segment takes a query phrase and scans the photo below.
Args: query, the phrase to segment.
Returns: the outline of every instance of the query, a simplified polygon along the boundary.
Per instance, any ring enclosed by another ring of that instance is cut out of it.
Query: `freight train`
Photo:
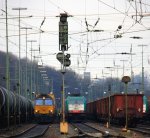
[[[13,125],[27,121],[33,117],[33,106],[32,101],[22,96],[12,92],[13,91],[9,91],[3,87],[0,86],[0,128],[7,127],[9,125]]]
[[[71,95],[66,98],[66,117],[68,121],[73,121],[71,122],[76,121],[85,121],[86,115],[86,98],[83,96],[77,95],[79,94],[75,95],[76,94],[72,95]]]
[[[91,117],[93,117],[99,120],[107,122],[110,118],[110,122],[119,124],[120,125],[124,125],[125,127],[126,116],[127,118],[129,127],[130,126],[135,126],[138,121],[143,117],[143,95],[141,94],[127,94],[127,97],[126,96],[126,94],[116,94],[91,102],[87,103],[87,114]],[[127,99],[127,103],[126,101],[126,97]],[[126,114],[126,110],[127,108],[127,112]]]
[[[56,115],[56,110],[55,97],[53,93],[48,93],[50,94],[37,94],[34,102],[34,114],[35,118],[38,123],[48,123],[53,121]]]

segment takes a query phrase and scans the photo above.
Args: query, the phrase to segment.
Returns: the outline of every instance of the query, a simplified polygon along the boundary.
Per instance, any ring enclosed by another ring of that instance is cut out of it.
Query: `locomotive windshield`
[[[39,99],[35,101],[35,104],[38,105],[43,105],[43,100],[41,99]]]
[[[51,99],[45,99],[45,105],[53,105],[53,103]]]
[[[68,103],[73,104],[83,104],[84,103],[83,99],[72,99],[68,101],[70,102]]]
[[[43,99],[45,100],[41,99],[37,99],[36,101],[35,99],[35,105],[53,105],[53,101],[50,99]]]

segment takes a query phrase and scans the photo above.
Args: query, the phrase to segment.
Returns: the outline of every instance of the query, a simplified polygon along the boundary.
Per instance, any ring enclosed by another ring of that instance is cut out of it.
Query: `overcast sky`
[[[59,17],[55,17],[65,12],[73,16],[68,18],[69,35],[68,37],[69,49],[66,53],[71,53],[71,65],[69,68],[80,74],[84,72],[91,72],[92,77],[101,77],[106,73],[110,73],[110,70],[104,67],[116,67],[117,64],[121,67],[118,70],[120,78],[123,72],[123,60],[125,60],[124,75],[131,75],[131,63],[132,65],[134,74],[137,74],[141,72],[142,64],[142,47],[138,45],[144,45],[143,48],[144,53],[143,60],[144,67],[147,72],[150,68],[148,61],[150,62],[150,0],[75,0],[8,0],[8,7],[9,49],[14,55],[18,56],[18,44],[19,40],[18,33],[18,18],[13,18],[14,17],[18,17],[19,12],[11,8],[27,8],[27,10],[21,10],[21,27],[32,27],[32,30],[28,30],[28,40],[37,40],[33,44],[33,49],[41,49],[40,53],[44,65],[48,65],[57,69],[60,69],[60,63],[56,60],[56,55],[59,51],[59,40],[58,36],[59,28]],[[0,9],[1,7],[0,16],[0,47],[1,51],[6,51],[5,30],[5,0],[0,0]],[[21,57],[24,57],[26,52],[25,45],[25,30],[21,30]],[[30,60],[31,52],[31,43],[28,42],[28,57]],[[132,53],[132,63],[131,60],[131,55],[123,55],[120,53]],[[33,55],[39,56],[39,52],[33,52]],[[131,37],[140,37],[143,39],[134,39]],[[114,72],[114,78],[117,74],[117,68]],[[44,32],[40,34],[40,28]],[[99,32],[94,32],[94,30],[99,30]],[[122,38],[115,38],[119,36]],[[44,22],[42,26],[40,24]]]

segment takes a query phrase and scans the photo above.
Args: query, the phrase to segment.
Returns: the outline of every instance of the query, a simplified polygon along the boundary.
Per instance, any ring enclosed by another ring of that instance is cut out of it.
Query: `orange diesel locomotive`
[[[35,101],[34,104],[34,114],[35,118],[38,123],[48,123],[53,121],[54,120],[56,107],[55,106],[55,97],[53,93],[49,93],[51,94],[40,94],[36,95]]]

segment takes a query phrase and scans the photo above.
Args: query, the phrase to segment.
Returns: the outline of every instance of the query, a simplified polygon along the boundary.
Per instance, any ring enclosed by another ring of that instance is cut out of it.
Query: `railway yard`
[[[105,137],[109,138],[150,138],[150,126],[148,125],[137,125],[137,127],[135,128],[129,128],[127,132],[122,131],[122,127],[116,126],[112,126],[109,128],[108,128],[102,124],[95,122],[87,121],[89,122],[81,123],[69,123],[69,127],[68,132],[69,133],[65,134],[60,133],[60,125],[57,121],[57,123],[45,124],[23,124],[19,126],[16,126],[16,127],[9,130],[0,130],[0,138],[12,138],[10,137],[19,138],[37,138],[35,137],[44,138],[81,138],[92,138],[96,137],[97,138],[101,138]]]
[[[73,0],[43,0],[36,0],[36,2],[32,0],[0,0],[0,70],[0,138],[150,138],[150,34],[150,0],[85,0],[77,2]]]
[[[19,117],[19,108],[12,99],[12,104],[8,109],[10,108],[9,119],[7,110],[4,110],[7,105],[6,99],[11,97],[5,96],[9,94],[12,95],[13,93],[1,87],[1,92],[0,90],[3,105],[1,109],[0,124],[0,138],[55,138],[79,138],[77,137],[86,138],[101,138],[105,137],[116,138],[150,138],[149,105],[149,100],[146,100],[148,109],[144,110],[143,106],[145,97],[143,97],[143,94],[114,94],[108,97],[101,98],[91,102],[87,102],[84,97],[79,94],[73,94],[69,96],[65,101],[65,105],[62,112],[57,112],[57,107],[55,103],[55,98],[54,94],[38,94],[35,98],[33,104],[34,105],[30,104],[30,108],[26,108],[28,104],[22,104],[26,101],[22,101],[21,112],[22,113]],[[15,94],[13,98],[15,99]]]

